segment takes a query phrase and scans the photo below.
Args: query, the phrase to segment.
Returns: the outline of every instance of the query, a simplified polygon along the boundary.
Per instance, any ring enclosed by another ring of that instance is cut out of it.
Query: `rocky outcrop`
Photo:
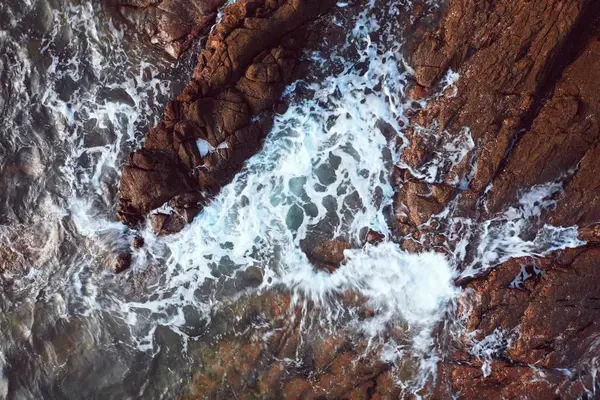
[[[412,60],[416,73],[415,98],[435,88],[449,67],[460,74],[455,91],[448,91],[415,114],[411,145],[403,156],[409,169],[397,172],[398,192],[395,205],[401,234],[420,239],[406,241],[405,248],[412,250],[435,247],[437,235],[444,232],[429,220],[454,201],[452,211],[455,216],[467,216],[475,221],[484,221],[516,204],[520,193],[536,185],[558,182],[565,188],[555,195],[556,207],[543,212],[538,223],[559,226],[579,225],[581,238],[588,241],[588,246],[557,252],[541,259],[513,259],[498,266],[488,275],[464,284],[471,293],[464,336],[452,345],[456,351],[441,363],[436,392],[439,399],[459,392],[464,399],[525,397],[534,399],[587,397],[594,386],[592,367],[600,359],[598,315],[600,290],[594,275],[600,255],[596,246],[599,235],[593,224],[600,219],[598,196],[600,184],[595,164],[600,154],[599,62],[598,3],[584,0],[535,2],[451,0],[438,29],[428,35],[417,48]],[[466,126],[472,138],[472,147],[460,163],[448,166],[437,175],[421,179],[407,171],[425,166],[440,148],[425,141],[416,129],[431,129],[444,138],[460,135]],[[488,342],[494,344],[486,354],[472,350]],[[489,375],[481,369],[484,362],[489,364]]]
[[[132,26],[139,32],[148,36],[151,42],[161,47],[174,58],[179,58],[184,51],[188,49],[193,42],[203,30],[209,28],[216,16],[218,8],[223,4],[225,0],[104,0],[105,6],[110,10],[116,10],[122,19]]]
[[[432,88],[449,68],[460,73],[455,96],[445,96],[433,102],[413,119],[419,125],[449,135],[456,135],[465,127],[469,127],[474,146],[459,164],[441,170],[432,180],[456,188],[467,189],[471,194],[462,193],[463,198],[478,198],[488,186],[491,190],[486,197],[492,212],[515,200],[517,190],[555,179],[578,163],[584,151],[594,140],[594,134],[585,134],[594,125],[588,116],[594,114],[592,89],[586,92],[579,92],[575,83],[588,87],[593,76],[581,69],[589,61],[583,59],[567,68],[559,86],[555,84],[565,66],[580,53],[589,36],[586,30],[597,3],[583,0],[568,2],[557,1],[524,3],[519,1],[475,2],[455,0],[451,2],[439,29],[429,34],[419,46],[412,57],[417,84],[425,88]],[[439,149],[423,142],[422,135],[413,134],[411,148],[403,154],[405,161],[415,169],[428,163]],[[412,223],[418,225],[442,207],[429,205],[431,199],[420,194],[424,189],[406,189],[405,204],[412,204],[419,215]],[[579,130],[578,140],[572,141],[577,135],[570,135],[568,130]],[[568,148],[559,144],[569,136]],[[555,97],[550,103],[545,101],[549,94]],[[590,51],[594,51],[594,41],[590,41]],[[467,210],[473,204],[464,203]],[[553,162],[546,162],[551,155]]]
[[[396,170],[395,233],[408,251],[433,250],[447,251],[443,222],[430,220],[453,203],[452,213],[482,222],[514,205],[521,190],[549,182],[560,182],[565,189],[555,195],[556,207],[542,213],[538,223],[560,226],[579,225],[582,238],[590,242],[584,247],[555,253],[539,259],[514,259],[500,264],[487,275],[461,281],[470,295],[463,334],[450,340],[451,353],[439,363],[439,379],[422,395],[446,399],[459,392],[462,398],[522,398],[585,397],[595,385],[590,365],[600,360],[600,288],[595,277],[600,231],[592,225],[600,219],[600,174],[596,173],[600,128],[600,33],[597,29],[599,4],[590,0],[524,2],[517,0],[450,0],[439,27],[425,36],[412,55],[416,83],[410,95],[417,100],[440,87],[442,78],[451,67],[460,76],[455,85],[421,109],[419,104],[410,111],[414,128],[407,132],[411,142],[402,156],[407,168]],[[222,20],[210,34],[190,82],[177,99],[167,105],[163,121],[148,133],[143,148],[133,153],[122,175],[118,213],[122,221],[135,226],[166,202],[174,211],[153,213],[150,220],[156,232],[166,234],[181,230],[260,147],[285,86],[302,73],[298,57],[305,41],[306,25],[333,3],[313,0],[243,0],[226,8]],[[352,363],[361,345],[338,337],[308,341],[300,352],[302,331],[274,304],[289,310],[289,298],[284,295],[259,306],[259,310],[276,310],[274,335],[219,341],[196,376],[190,397],[214,396],[235,397],[241,393],[266,398],[275,393],[291,398],[396,398],[401,395],[388,374],[390,366],[380,362]],[[343,265],[345,250],[356,244],[342,241],[315,241],[301,244],[311,262],[331,272]],[[463,135],[469,138],[467,153],[459,162],[439,166],[434,175],[419,176],[448,140]],[[301,356],[303,364],[288,363]],[[424,128],[435,135],[422,135]],[[374,232],[371,240],[381,240]]]
[[[540,260],[514,259],[502,265],[485,278],[478,279],[469,285],[475,292],[474,310],[470,313],[467,329],[472,332],[477,332],[474,339],[481,340],[499,330],[513,336],[503,353],[515,363],[536,365],[541,368],[578,370],[587,357],[599,356],[600,334],[600,287],[595,280],[589,279],[594,275],[600,255],[600,249],[590,247],[569,250],[558,254],[554,257]]]
[[[552,216],[552,222],[558,225],[568,225],[579,224],[583,226],[596,221],[600,211],[593,204],[599,193],[591,189],[598,186],[593,183],[597,178],[592,162],[586,160],[595,159],[600,154],[597,144],[600,134],[600,77],[590,71],[597,71],[600,66],[600,43],[596,40],[591,40],[572,64],[565,69],[551,96],[534,119],[530,128],[520,139],[508,158],[506,165],[498,174],[488,195],[490,211],[499,210],[505,203],[515,198],[517,189],[568,178],[574,173],[576,177],[568,184],[557,213]],[[585,181],[585,191],[581,186],[581,180]]]
[[[166,234],[178,231],[200,211],[204,202],[219,191],[220,187],[230,181],[246,159],[258,150],[272,123],[273,107],[277,105],[285,87],[299,76],[301,71],[298,57],[305,41],[307,24],[331,6],[333,1],[299,0],[243,0],[225,8],[222,22],[215,26],[207,41],[206,47],[199,56],[192,80],[177,98],[167,105],[162,122],[147,134],[143,148],[131,154],[128,165],[123,169],[118,207],[119,218],[127,224],[136,225],[143,221],[150,212],[168,202],[174,212],[154,215],[151,222],[157,232]]]
[[[463,310],[467,316],[463,342],[454,343],[456,350],[441,363],[435,393],[440,399],[459,392],[464,399],[495,398],[519,398],[525,396],[530,399],[565,398],[587,398],[594,389],[593,365],[597,363],[600,352],[600,328],[598,324],[599,312],[600,287],[592,278],[600,254],[598,248],[589,247],[570,250],[542,260],[513,259],[498,267],[487,276],[476,279],[467,285],[472,297],[465,304],[470,310]],[[490,364],[482,369],[484,363]]]
[[[590,393],[585,389],[591,387],[591,379],[572,378],[560,371],[552,370],[537,370],[528,366],[515,366],[509,363],[495,362],[491,365],[491,373],[485,377],[480,367],[470,365],[448,364],[443,366],[439,374],[441,381],[451,383],[435,394],[431,398],[451,398],[450,393],[460,393],[460,398],[471,399],[552,399],[567,398],[571,399],[586,398]]]

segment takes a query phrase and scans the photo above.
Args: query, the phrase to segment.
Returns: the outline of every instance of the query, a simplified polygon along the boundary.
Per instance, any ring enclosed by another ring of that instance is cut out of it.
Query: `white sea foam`
[[[394,190],[388,180],[390,169],[400,156],[380,130],[384,123],[401,136],[400,120],[406,122],[402,93],[408,77],[398,56],[398,46],[383,50],[370,40],[368,33],[380,29],[376,20],[365,11],[360,17],[350,39],[361,53],[358,60],[348,61],[342,72],[319,83],[302,85],[313,94],[292,105],[284,115],[278,116],[261,153],[252,158],[241,172],[183,233],[163,239],[152,256],[159,257],[164,251],[160,244],[166,245],[169,255],[167,276],[170,298],[129,305],[134,308],[144,308],[160,313],[174,304],[198,303],[193,294],[197,285],[210,278],[213,268],[225,259],[241,268],[257,264],[265,269],[264,287],[281,284],[321,303],[346,290],[361,289],[387,319],[400,316],[415,324],[438,318],[443,312],[441,305],[455,294],[451,278],[452,271],[443,257],[435,255],[409,255],[390,243],[348,252],[348,264],[332,275],[316,272],[300,248],[299,242],[326,223],[326,234],[332,238],[341,237],[359,243],[365,227],[389,235],[383,209],[391,205]],[[378,275],[386,276],[400,286],[395,292],[388,284],[388,293],[376,295],[383,282]],[[363,73],[354,69],[355,62],[368,62],[369,68]],[[385,273],[386,267],[391,261],[397,266]],[[416,264],[434,264],[419,270]],[[423,288],[430,289],[429,293],[417,296]],[[422,271],[433,272],[429,278]],[[373,262],[366,264],[366,259],[371,257]],[[381,89],[372,91],[379,84]]]
[[[307,263],[300,264],[282,276],[278,281],[312,299],[318,299],[319,303],[326,303],[327,298],[347,292],[357,292],[366,297],[369,306],[376,312],[376,317],[363,323],[360,329],[373,336],[383,330],[387,323],[396,319],[404,321],[417,336],[421,334],[417,346],[426,351],[430,342],[429,331],[440,319],[440,315],[449,310],[452,301],[459,292],[453,285],[454,273],[444,256],[436,253],[410,254],[400,249],[398,245],[390,242],[386,242],[376,246],[367,245],[362,250],[346,250],[346,264],[331,274],[316,271]]]
[[[519,205],[509,207],[506,211],[479,224],[464,218],[450,219],[452,224],[463,224],[466,228],[461,239],[463,245],[455,247],[463,250],[469,241],[479,243],[474,251],[474,259],[465,266],[461,276],[465,277],[477,275],[512,258],[525,257],[540,257],[557,250],[579,247],[586,243],[578,239],[578,230],[577,226],[569,227],[558,227],[545,224],[537,230],[532,231],[544,211],[552,209],[556,203],[556,195],[562,188],[562,183],[558,181],[542,185],[537,185],[522,193],[519,197]],[[529,235],[533,235],[532,239],[523,238]]]
[[[483,361],[482,370],[484,377],[491,375],[491,364],[493,359],[501,356],[511,344],[512,338],[511,333],[503,329],[495,329],[492,333],[480,340],[473,340],[470,352],[472,355]],[[477,330],[471,333],[473,335],[477,334]]]
[[[368,35],[383,28],[367,9],[359,17],[347,43],[338,51],[357,50],[358,58],[346,61],[342,72],[316,83],[299,82],[291,86],[288,95],[299,85],[310,94],[293,100],[286,113],[277,117],[261,152],[249,160],[243,169],[183,232],[164,238],[157,238],[149,231],[142,232],[147,246],[135,255],[133,273],[143,270],[148,262],[165,263],[164,274],[154,296],[143,301],[128,301],[112,298],[114,311],[122,313],[140,338],[140,349],[150,349],[152,333],[157,324],[166,325],[180,333],[188,322],[183,312],[184,306],[192,306],[208,319],[209,310],[218,305],[218,299],[202,300],[197,290],[225,265],[241,270],[256,265],[264,270],[264,280],[260,290],[283,286],[294,293],[297,299],[311,300],[325,310],[324,317],[334,324],[340,303],[336,300],[346,291],[357,291],[366,298],[377,315],[357,328],[375,338],[391,321],[404,321],[413,331],[413,343],[420,352],[431,347],[430,329],[452,308],[459,291],[452,285],[460,263],[465,260],[467,243],[475,238],[479,241],[475,257],[462,273],[462,277],[473,275],[513,257],[545,254],[553,249],[579,245],[571,228],[543,227],[532,240],[521,239],[520,235],[541,212],[552,205],[552,197],[561,185],[539,186],[522,195],[520,205],[480,225],[466,218],[452,218],[447,209],[440,217],[448,218],[452,228],[460,224],[463,229],[450,229],[449,248],[453,251],[451,260],[434,253],[410,255],[387,240],[378,245],[346,251],[347,262],[332,275],[315,269],[299,246],[302,239],[316,235],[361,244],[366,228],[390,236],[384,210],[392,205],[393,188],[388,179],[393,165],[400,165],[400,154],[406,143],[402,128],[409,123],[403,112],[408,106],[403,95],[410,73],[399,56],[400,43],[384,49]],[[458,135],[440,135],[438,131],[425,132],[439,149],[432,162],[412,174],[430,182],[438,182],[476,146],[467,128]],[[313,56],[322,69],[342,58],[336,53],[324,57],[315,52]],[[139,324],[139,315],[151,316],[149,325]],[[204,153],[215,150],[206,143],[198,143]],[[106,237],[105,231],[97,229],[93,235]],[[448,85],[453,85],[456,76],[448,76]],[[363,71],[353,66],[367,64]]]

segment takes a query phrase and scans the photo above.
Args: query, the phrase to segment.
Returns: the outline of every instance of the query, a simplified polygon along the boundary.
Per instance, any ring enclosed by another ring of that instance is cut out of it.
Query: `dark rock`
[[[370,229],[367,233],[366,238],[366,242],[371,244],[375,244],[383,242],[385,239],[385,235],[382,234],[378,232],[371,230]]]
[[[136,236],[134,239],[132,244],[133,248],[138,249],[139,249],[143,247],[145,242],[143,237],[139,236]]]
[[[311,238],[301,241],[300,245],[302,250],[304,251],[308,258],[317,268],[325,270],[329,272],[334,272],[343,262],[345,260],[344,251],[353,247],[349,242],[338,240],[329,240],[318,238]]]
[[[167,235],[172,234],[178,232],[182,230],[186,223],[184,219],[178,215],[174,213],[169,214],[159,213],[155,213],[151,215],[151,221],[153,229],[155,232],[161,235]]]

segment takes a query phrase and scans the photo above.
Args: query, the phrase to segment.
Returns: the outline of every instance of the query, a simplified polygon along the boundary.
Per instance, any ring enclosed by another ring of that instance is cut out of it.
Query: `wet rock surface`
[[[591,379],[582,380],[578,378],[572,378],[559,371],[547,370],[536,370],[528,366],[516,366],[509,363],[493,362],[490,375],[484,376],[480,367],[456,364],[443,366],[440,375],[441,380],[446,382],[451,381],[451,385],[439,387],[443,390],[433,395],[439,398],[450,398],[448,393],[455,393],[460,391],[461,398],[485,399],[500,398],[504,399],[519,398],[544,399],[563,398],[586,398],[589,394],[585,387],[591,387]]]
[[[143,148],[131,154],[129,164],[123,169],[118,206],[118,217],[127,224],[136,225],[143,221],[148,213],[168,202],[173,209],[172,213],[153,216],[152,223],[158,233],[166,234],[179,231],[200,211],[205,200],[217,193],[222,186],[230,181],[246,159],[257,152],[272,123],[273,107],[279,102],[285,86],[301,75],[301,64],[298,58],[306,40],[307,25],[332,5],[332,1],[320,2],[309,0],[270,1],[247,0],[238,2],[225,8],[222,22],[216,25],[199,57],[191,81],[178,97],[167,105],[163,121],[147,134]]]
[[[582,248],[570,250],[542,260],[514,259],[502,265],[487,277],[478,279],[469,285],[474,291],[477,298],[476,307],[470,315],[467,330],[477,332],[476,338],[480,340],[498,330],[509,332],[518,332],[507,347],[505,353],[512,361],[522,364],[530,364],[549,369],[578,369],[586,357],[594,357],[597,353],[597,334],[600,329],[598,325],[600,314],[600,285],[590,278],[594,273],[600,252],[598,248]]]
[[[219,7],[223,4],[225,0],[104,0],[104,4],[109,11],[114,11],[125,21],[132,26],[139,32],[148,36],[151,42],[161,47],[170,55],[175,58],[179,58],[184,51],[188,49],[201,32],[210,27],[214,21]]]
[[[411,117],[416,126],[411,144],[403,156],[407,165],[417,170],[430,163],[439,147],[423,139],[416,129],[431,129],[446,137],[459,136],[466,126],[473,141],[463,161],[419,178],[406,171],[397,171],[398,192],[395,204],[399,232],[420,239],[403,241],[405,249],[417,251],[435,248],[436,227],[430,222],[444,220],[435,216],[452,203],[452,215],[483,221],[500,214],[521,201],[520,194],[533,187],[554,183],[561,189],[552,194],[553,207],[540,211],[538,225],[579,226],[580,239],[588,241],[587,246],[553,253],[540,258],[514,259],[501,263],[487,275],[460,281],[472,296],[465,302],[463,311],[467,318],[463,337],[451,345],[457,350],[441,362],[436,392],[440,399],[460,391],[462,398],[589,398],[594,388],[593,369],[600,355],[598,317],[600,286],[595,278],[599,257],[595,224],[599,218],[597,172],[599,120],[598,95],[600,54],[597,3],[589,1],[521,2],[517,1],[477,2],[455,0],[450,2],[438,29],[429,33],[413,54],[417,94],[445,84],[443,77],[450,68],[460,74],[453,88]],[[534,207],[535,198],[524,200]]]
[[[255,297],[240,300],[231,306],[231,312],[242,316],[239,321],[240,326],[253,326],[246,333],[231,335],[237,328],[224,326],[213,333],[225,338],[214,340],[208,345],[195,346],[195,350],[203,365],[193,371],[193,380],[187,391],[183,394],[182,399],[218,398],[306,399],[338,398],[357,399],[380,398],[399,398],[401,390],[394,382],[397,376],[389,364],[380,360],[376,353],[381,349],[369,349],[363,344],[358,344],[347,335],[326,334],[308,327],[310,320],[300,307],[293,306],[290,296],[279,293],[268,293]],[[364,354],[364,359],[356,363],[356,354]]]

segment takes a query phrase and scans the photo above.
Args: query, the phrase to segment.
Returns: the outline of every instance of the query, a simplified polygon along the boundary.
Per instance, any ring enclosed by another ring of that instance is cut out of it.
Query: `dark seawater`
[[[177,63],[169,61],[162,52],[147,45],[145,39],[117,28],[96,1],[7,0],[0,4],[0,111],[0,267],[2,287],[0,294],[0,398],[28,399],[45,398],[99,398],[158,397],[169,379],[168,363],[158,365],[151,362],[153,352],[136,352],[127,325],[88,302],[101,303],[112,296],[111,290],[124,290],[107,271],[113,261],[113,249],[128,239],[113,235],[92,241],[83,236],[74,225],[74,213],[82,212],[90,217],[86,224],[104,220],[114,220],[115,200],[120,166],[129,151],[137,146],[147,128],[157,122],[164,104],[189,77],[192,55]],[[103,289],[96,289],[94,281],[107,281]],[[152,385],[146,381],[152,375]]]

